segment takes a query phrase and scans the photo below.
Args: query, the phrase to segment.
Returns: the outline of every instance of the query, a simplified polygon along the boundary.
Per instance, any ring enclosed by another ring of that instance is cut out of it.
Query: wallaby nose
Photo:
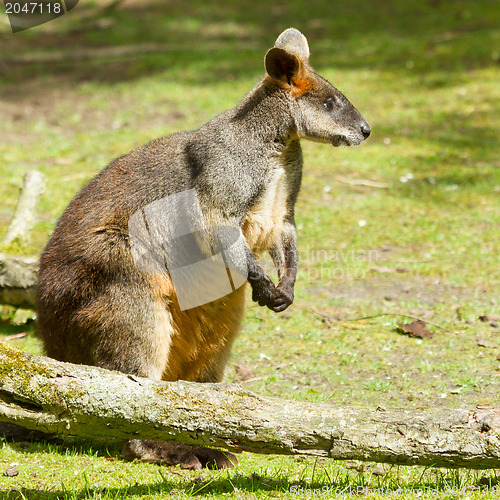
[[[371,129],[369,125],[365,122],[364,121],[361,125],[361,131],[363,135],[364,139],[366,139],[370,136],[371,132]]]

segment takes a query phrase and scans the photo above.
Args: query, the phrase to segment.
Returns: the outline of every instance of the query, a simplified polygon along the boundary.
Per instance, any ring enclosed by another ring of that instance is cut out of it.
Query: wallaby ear
[[[300,31],[294,28],[288,28],[280,34],[275,43],[275,47],[283,49],[298,56],[302,60],[307,62],[310,54],[307,39]]]
[[[294,54],[288,52],[281,48],[274,47],[267,52],[265,59],[265,67],[268,74],[274,79],[290,85],[293,79],[299,72],[301,65],[299,58]]]

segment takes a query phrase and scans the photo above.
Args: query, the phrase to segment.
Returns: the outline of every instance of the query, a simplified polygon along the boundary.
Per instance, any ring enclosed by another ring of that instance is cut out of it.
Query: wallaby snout
[[[341,94],[343,99],[337,104],[338,110],[330,109],[331,119],[333,121],[332,128],[333,139],[330,141],[334,147],[342,145],[349,146],[358,145],[370,136],[371,132],[371,128],[365,119],[357,109]]]
[[[328,82],[314,73],[316,80],[319,84],[316,88],[296,101],[296,105],[299,110],[297,124],[298,137],[322,143],[329,143],[336,147],[341,145],[348,146],[359,145],[371,135],[371,129],[368,123],[358,110],[352,105],[346,97]]]
[[[363,135],[364,139],[366,139],[370,136],[371,132],[371,129],[367,122],[364,121],[361,125],[361,131]]]

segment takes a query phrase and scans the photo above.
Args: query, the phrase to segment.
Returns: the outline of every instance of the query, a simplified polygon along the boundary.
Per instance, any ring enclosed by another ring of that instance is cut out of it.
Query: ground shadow
[[[500,16],[488,0],[479,0],[471,9],[461,2],[452,3],[436,0],[425,2],[376,1],[364,3],[362,9],[354,3],[327,0],[293,1],[269,5],[265,0],[245,0],[236,4],[220,1],[207,3],[200,0],[186,2],[175,1],[124,2],[112,13],[96,10],[95,19],[89,23],[85,15],[87,7],[82,2],[67,15],[41,27],[14,34],[4,32],[1,36],[0,72],[4,83],[19,84],[40,76],[58,76],[77,82],[90,80],[113,82],[139,78],[155,73],[181,69],[188,85],[192,78],[208,82],[226,78],[247,77],[256,73],[255,56],[262,55],[282,29],[292,25],[302,29],[309,37],[316,66],[324,66],[358,68],[403,67],[408,63],[414,70],[443,69],[460,69],[492,63],[490,42],[497,25],[495,18]]]

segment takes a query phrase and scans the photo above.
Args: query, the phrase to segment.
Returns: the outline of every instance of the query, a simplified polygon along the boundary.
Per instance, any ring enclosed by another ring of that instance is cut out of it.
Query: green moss
[[[42,360],[27,353],[4,342],[0,342],[0,385],[3,380],[8,379],[10,386],[14,386],[19,398],[26,397],[28,402],[31,400],[30,395],[34,390],[33,399],[47,408],[52,406],[56,407],[60,407],[61,403],[61,397],[57,387],[50,379],[56,377],[56,371]],[[73,388],[70,383],[64,387],[65,399],[68,403],[72,398],[77,399],[85,395],[85,392],[77,387]]]
[[[0,342],[0,377],[3,375],[13,376],[24,379],[38,375],[46,377],[50,377],[54,375],[54,371],[50,367],[26,352],[11,345],[5,342]],[[32,362],[34,358],[36,361]]]

